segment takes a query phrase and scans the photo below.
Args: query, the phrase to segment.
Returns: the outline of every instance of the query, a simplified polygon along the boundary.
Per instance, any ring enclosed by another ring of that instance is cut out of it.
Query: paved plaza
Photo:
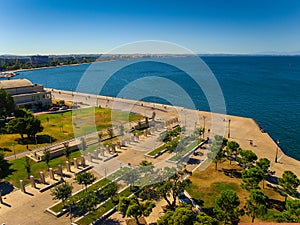
[[[300,177],[300,170],[295,169],[300,167],[300,162],[285,155],[268,134],[263,132],[253,119],[234,116],[217,115],[207,112],[187,110],[180,107],[167,106],[151,103],[140,103],[131,108],[131,111],[144,115],[151,116],[155,109],[157,118],[167,121],[173,118],[179,118],[181,126],[186,125],[192,127],[205,126],[206,130],[205,138],[219,134],[218,130],[212,129],[213,120],[218,120],[224,127],[223,131],[224,136],[239,143],[241,148],[253,150],[259,157],[265,157],[271,160],[271,170],[276,171],[276,176],[280,177],[285,170],[291,170]],[[28,185],[26,188],[27,193],[24,193],[17,189],[3,197],[4,204],[0,204],[0,224],[13,225],[34,225],[39,224],[43,225],[64,224],[70,224],[70,219],[67,214],[57,218],[44,210],[55,203],[50,194],[49,190],[42,193]],[[153,163],[156,168],[162,168],[166,166],[175,166],[165,160],[170,157],[170,153],[165,153],[156,159],[145,157],[145,153],[149,152],[160,145],[158,138],[160,132],[156,132],[146,137],[142,135],[139,141],[130,143],[127,146],[117,150],[118,156],[105,162],[95,159],[87,163],[94,166],[93,173],[99,178],[109,174],[123,166],[136,166],[143,160],[147,160]],[[159,215],[161,206],[157,206],[154,211],[148,222],[153,222]],[[109,104],[108,107],[113,107],[113,97],[108,103],[107,98],[100,98],[97,103],[102,105]],[[73,181],[74,174],[70,173],[71,178],[64,178],[69,182],[73,182],[74,192],[82,188],[82,187]],[[67,100],[73,100],[68,93],[63,92],[56,97]],[[206,150],[203,150],[204,156],[193,156],[195,162],[200,162],[205,158]],[[117,212],[112,217],[110,224],[114,224],[112,219],[124,221]],[[188,165],[187,169],[192,170],[199,165],[195,164]],[[277,149],[279,153],[278,158],[278,163],[274,163],[275,155]],[[126,108],[126,104],[118,106]],[[193,117],[196,113],[198,120]],[[83,101],[87,97],[81,97]],[[159,205],[164,203],[160,201]],[[63,171],[67,174],[69,172]],[[200,167],[199,169],[205,169]]]

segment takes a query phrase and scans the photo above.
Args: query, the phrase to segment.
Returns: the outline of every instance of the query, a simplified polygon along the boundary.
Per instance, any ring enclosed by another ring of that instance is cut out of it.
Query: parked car
[[[67,110],[68,108],[68,106],[63,106],[58,109],[62,110]]]
[[[51,111],[58,111],[60,109],[57,107],[52,107],[48,110]]]

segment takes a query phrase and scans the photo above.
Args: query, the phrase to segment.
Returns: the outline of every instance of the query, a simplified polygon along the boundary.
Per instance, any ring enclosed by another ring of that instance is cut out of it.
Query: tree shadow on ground
[[[190,159],[186,162],[189,164],[199,164],[200,162],[200,160],[198,159],[192,158],[188,158]]]
[[[281,212],[285,209],[285,205],[284,201],[282,201],[275,199],[269,199],[268,202],[268,208],[273,209],[275,209]]]
[[[14,190],[14,186],[13,185],[6,181],[2,182],[0,182],[0,189],[2,196],[3,196],[10,193]]]
[[[274,176],[268,176],[266,180],[270,183],[273,184],[278,185],[278,177]]]
[[[235,178],[239,178],[239,180],[242,176],[240,170],[241,169],[225,169],[223,168],[222,170],[226,176],[234,177]]]
[[[120,223],[118,220],[109,218],[105,220],[100,224],[107,225],[119,225]]]
[[[55,142],[57,139],[49,135],[36,135],[36,139],[35,137],[25,138],[23,140],[20,138],[16,139],[15,141],[16,141],[20,144],[24,145],[33,144],[42,144]]]
[[[16,170],[10,168],[10,167],[12,164],[8,161],[4,159],[0,159],[0,180],[6,177],[16,171]]]
[[[12,150],[8,148],[0,148],[0,151],[8,152],[12,152]]]
[[[213,207],[210,207],[206,208],[202,208],[203,212],[212,217],[215,217],[215,213],[213,211]]]

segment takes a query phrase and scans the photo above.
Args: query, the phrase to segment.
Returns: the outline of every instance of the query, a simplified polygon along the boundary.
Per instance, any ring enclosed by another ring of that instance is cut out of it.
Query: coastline
[[[230,115],[224,115],[208,112],[189,109],[184,109],[183,107],[166,105],[120,98],[89,94],[60,90],[45,88],[51,92],[54,99],[60,99],[72,102],[75,98],[77,102],[81,102],[86,105],[93,106],[100,106],[104,108],[110,108],[114,107],[114,104],[118,104],[121,110],[129,110],[133,112],[141,114],[145,116],[151,117],[154,110],[156,113],[156,117],[165,121],[169,121],[179,116],[178,112],[183,110],[186,115],[191,112],[195,113],[196,112],[199,118],[206,117],[205,124],[206,130],[211,128],[212,117],[224,117],[226,121],[231,120],[230,127],[230,140],[237,141],[242,149],[249,149],[256,153],[259,158],[268,158],[271,163],[271,170],[276,171],[276,176],[280,177],[285,170],[291,170],[300,178],[300,170],[295,170],[295,168],[300,168],[300,161],[291,157],[286,155],[283,151],[271,137],[268,133],[266,133],[254,119]],[[226,126],[224,135],[227,139],[228,133],[228,126],[226,122]],[[185,119],[194,124],[193,118],[188,116]],[[275,163],[275,159],[276,151],[278,151],[278,163]],[[250,145],[250,139],[254,143]],[[209,135],[214,135],[218,133],[212,133]],[[199,124],[200,127],[203,124]]]
[[[100,61],[95,60],[94,62],[88,62],[72,64],[64,65],[50,66],[46,66],[34,68],[23,69],[13,70],[1,71],[3,72],[7,72],[16,73],[30,71],[40,70],[47,69],[58,68],[62,67],[75,66],[80,66],[80,65],[96,63],[105,62],[124,60],[128,60],[126,59],[106,59],[102,60],[98,60]]]
[[[77,66],[85,64],[92,64],[90,63],[75,63],[77,64],[62,65],[56,66],[52,66],[32,68],[25,69],[11,70],[6,71],[4,72],[9,72],[16,73],[30,71],[40,70],[47,69],[58,68],[68,66]]]

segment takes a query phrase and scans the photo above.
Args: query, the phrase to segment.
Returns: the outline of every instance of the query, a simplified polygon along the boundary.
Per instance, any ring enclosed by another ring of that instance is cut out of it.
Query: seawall
[[[219,118],[224,120],[225,127],[223,135],[227,138],[230,132],[230,139],[238,142],[243,149],[249,149],[256,153],[259,158],[268,158],[271,162],[271,170],[276,171],[276,176],[280,177],[285,170],[292,170],[300,179],[300,161],[285,155],[275,141],[270,137],[268,133],[264,132],[257,122],[251,118],[247,118],[229,115],[222,115],[214,113],[202,111],[187,109],[180,107],[140,101],[118,98],[96,95],[75,92],[52,89],[46,89],[52,92],[52,99],[60,99],[73,102],[74,101],[82,103],[83,106],[100,106],[104,108],[112,108],[125,111],[129,111],[151,117],[154,110],[157,118],[167,121],[177,118],[181,121],[181,124],[196,124],[192,126],[205,127],[206,129],[206,136],[208,135],[212,136],[218,133],[208,133],[209,128],[211,131],[212,118]],[[192,113],[198,115],[199,119],[197,125],[194,120]],[[277,150],[278,152],[278,163],[275,163],[275,159]]]

